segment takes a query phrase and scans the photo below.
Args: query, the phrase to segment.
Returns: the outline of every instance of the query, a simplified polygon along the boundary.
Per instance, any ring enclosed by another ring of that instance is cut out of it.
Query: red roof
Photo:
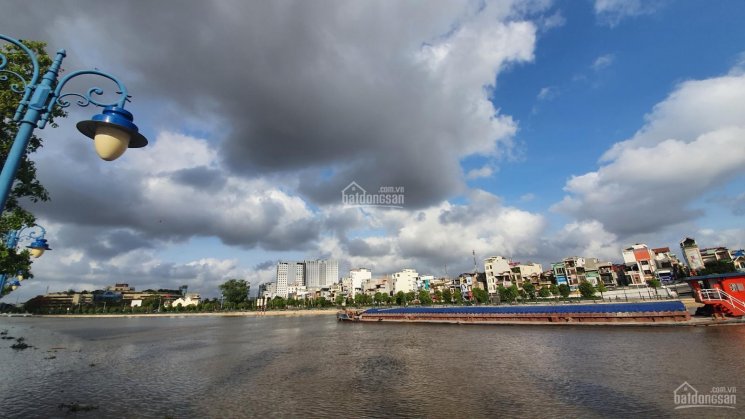
[[[669,247],[663,247],[659,248],[655,248],[651,250],[656,254],[661,253],[665,253],[670,252],[670,251]]]

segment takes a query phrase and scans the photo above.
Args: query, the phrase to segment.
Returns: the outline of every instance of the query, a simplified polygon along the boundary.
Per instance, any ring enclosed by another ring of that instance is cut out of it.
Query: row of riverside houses
[[[61,292],[49,293],[32,298],[25,303],[25,307],[32,312],[48,312],[52,310],[68,310],[76,308],[109,304],[109,307],[143,307],[148,300],[157,301],[158,306],[170,307],[179,305],[183,307],[194,305],[198,305],[201,300],[200,294],[187,292],[189,287],[185,284],[177,290],[164,289],[137,291],[127,283],[118,283],[103,290],[85,291],[78,292],[72,290]]]
[[[333,260],[317,260],[317,265],[325,267],[326,271],[321,270],[322,281],[311,282],[308,271],[309,261],[301,262],[278,262],[275,281],[259,285],[259,298],[265,300],[279,297],[299,300],[321,298],[332,301],[336,300],[338,296],[354,299],[359,294],[373,296],[378,293],[393,296],[400,292],[407,294],[412,292],[417,293],[423,290],[432,293],[438,291],[450,290],[451,292],[460,291],[465,298],[471,299],[473,288],[485,289],[484,273],[464,273],[455,278],[436,277],[432,275],[420,274],[414,269],[407,268],[395,273],[379,277],[373,277],[372,271],[367,268],[358,268],[350,270],[349,274],[340,279],[334,275],[338,275],[338,263]]]
[[[686,264],[682,263],[669,247],[651,248],[644,244],[635,244],[621,250],[622,264],[604,261],[591,257],[572,256],[551,264],[550,269],[544,271],[541,264],[514,262],[502,256],[493,256],[484,260],[484,272],[466,272],[453,278],[422,274],[413,269],[407,268],[393,274],[375,277],[370,269],[358,268],[350,270],[349,274],[338,280],[338,263],[334,260],[322,260],[299,262],[278,262],[276,281],[260,285],[259,297],[269,299],[277,297],[298,299],[323,298],[333,301],[339,296],[352,299],[359,294],[371,296],[379,293],[392,297],[400,292],[406,293],[427,291],[430,295],[447,290],[453,292],[460,291],[464,300],[472,300],[476,289],[485,290],[492,301],[496,299],[500,286],[507,288],[513,285],[521,288],[529,282],[537,289],[554,284],[566,284],[572,292],[577,290],[581,282],[586,281],[596,287],[601,283],[611,289],[620,286],[647,287],[649,281],[655,279],[664,284],[673,282],[681,277],[701,273],[708,266],[718,261],[729,261],[736,270],[745,271],[745,250],[731,251],[722,246],[700,249],[693,238],[686,238],[679,243]]]
[[[516,263],[498,255],[484,260],[487,286],[490,295],[496,293],[499,286],[509,287],[514,284],[520,287],[528,281],[538,288],[548,284],[567,284],[573,292],[583,280],[597,286],[602,282],[605,287],[625,286],[644,287],[652,280],[659,280],[662,284],[671,283],[683,276],[694,275],[704,272],[707,267],[719,261],[730,262],[732,270],[745,271],[745,250],[732,251],[722,246],[700,249],[694,239],[687,237],[679,243],[686,265],[682,264],[669,247],[651,248],[644,244],[637,243],[622,250],[623,264],[615,264],[609,261],[601,261],[596,258],[572,256],[551,264],[551,270],[542,271],[541,265],[532,263],[526,264]]]

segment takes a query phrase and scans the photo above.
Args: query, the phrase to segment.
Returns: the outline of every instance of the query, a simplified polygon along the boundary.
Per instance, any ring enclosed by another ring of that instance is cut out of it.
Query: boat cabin
[[[739,317],[745,316],[745,272],[734,272],[736,273],[714,274],[710,275],[689,277],[684,279],[688,283],[692,290],[696,301],[705,304],[713,309],[713,313]]]

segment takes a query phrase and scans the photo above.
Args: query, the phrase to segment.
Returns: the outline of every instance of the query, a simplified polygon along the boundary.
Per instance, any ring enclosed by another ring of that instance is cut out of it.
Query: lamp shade
[[[31,256],[35,258],[39,257],[47,250],[53,250],[49,246],[47,240],[43,238],[38,238],[28,246],[26,247],[30,249]]]
[[[90,138],[94,139],[96,150],[100,157],[105,160],[113,160],[117,158],[128,148],[140,148],[148,145],[148,140],[138,131],[138,127],[133,122],[133,117],[131,113],[121,107],[115,106],[109,106],[104,108],[101,114],[94,115],[90,120],[78,122],[76,126],[81,133]]]

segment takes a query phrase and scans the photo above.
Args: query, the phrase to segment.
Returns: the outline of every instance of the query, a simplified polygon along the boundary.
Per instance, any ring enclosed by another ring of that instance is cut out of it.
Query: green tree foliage
[[[502,285],[498,285],[497,288],[497,294],[498,292],[500,302],[507,302],[506,297],[506,288]]]
[[[442,302],[446,304],[451,304],[452,302],[453,296],[451,291],[448,287],[446,289],[442,291]]]
[[[382,300],[381,300],[383,304],[390,304],[392,300],[390,295],[387,293],[382,293]]]
[[[473,290],[473,294],[475,298],[479,303],[483,304],[488,302],[489,300],[489,296],[487,291],[483,289],[479,288],[477,288]]]
[[[460,290],[458,289],[456,289],[453,294],[453,297],[455,304],[461,304],[463,301],[463,296]]]
[[[539,291],[538,295],[543,298],[547,298],[551,296],[551,292],[549,287],[545,286],[544,285]]]
[[[231,279],[218,286],[226,302],[228,302],[236,306],[239,304],[248,300],[248,296],[250,285],[246,280],[238,279]]]
[[[571,291],[570,287],[566,284],[560,284],[558,287],[558,293],[562,296],[560,297],[566,298],[570,295]]]
[[[4,210],[0,218],[0,235],[4,236],[9,232],[27,226],[35,226],[35,216],[19,205],[19,200],[24,199],[32,202],[47,201],[49,196],[46,190],[37,179],[36,166],[28,156],[42,147],[42,140],[34,134],[30,139],[26,152],[26,156],[21,163],[15,181]],[[4,165],[18,129],[18,123],[12,120],[23,94],[12,91],[11,86],[15,85],[22,90],[24,84],[14,76],[6,73],[8,81],[0,81],[0,162]],[[25,250],[17,253],[14,249],[6,249],[4,241],[0,240],[0,271],[14,275],[19,272],[27,278],[31,278],[30,268],[31,262],[29,253]],[[7,59],[8,63],[5,69],[22,75],[26,81],[30,81],[32,76],[32,62],[25,53],[14,45],[6,44],[0,51]],[[45,52],[46,43],[33,41],[22,42],[36,54],[40,68],[40,78],[52,63],[52,59]],[[50,120],[52,127],[56,127],[55,118],[66,116],[60,107],[55,107]]]
[[[661,282],[657,279],[650,279],[652,280],[647,280],[646,282],[648,286],[654,289],[655,293],[656,296],[658,293],[657,289],[660,287],[661,287]]]
[[[581,281],[578,287],[580,293],[583,298],[593,298],[595,294],[596,290],[595,287],[589,282],[585,280]]]
[[[268,303],[270,304],[270,308],[278,309],[282,309],[286,308],[286,301],[283,297],[277,296],[276,296]]]
[[[403,291],[399,291],[395,296],[395,300],[396,304],[400,305],[404,305],[407,301],[406,295]]]
[[[656,289],[662,286],[659,280],[657,279],[650,279],[652,280],[647,280],[646,282],[648,286]]]
[[[434,300],[441,303],[443,302],[443,292],[440,290],[436,290],[434,293]]]
[[[516,284],[514,284],[507,288],[508,292],[508,297],[512,299],[509,301],[516,301],[518,296],[520,295],[519,291],[520,291]]]
[[[705,268],[696,273],[700,275],[704,275],[721,274],[735,272],[737,271],[732,260],[719,260],[711,262],[705,264]]]
[[[407,302],[411,302],[415,300],[416,298],[416,294],[414,291],[410,291],[406,293],[406,300]]]
[[[431,305],[432,303],[432,299],[430,296],[429,292],[424,290],[420,290],[418,294],[418,298],[421,305]]]
[[[374,303],[379,304],[381,304],[382,303],[383,295],[381,292],[377,292],[373,295],[373,299]]]
[[[527,295],[527,297],[531,299],[535,299],[536,288],[533,284],[529,282],[525,282],[522,286],[523,289]]]
[[[552,295],[557,296],[560,294],[559,288],[556,284],[552,284],[549,286],[549,290]]]
[[[601,298],[605,298],[603,297],[603,293],[607,291],[607,289],[604,283],[601,278],[598,282],[597,288],[596,286],[597,291],[601,293]]]

